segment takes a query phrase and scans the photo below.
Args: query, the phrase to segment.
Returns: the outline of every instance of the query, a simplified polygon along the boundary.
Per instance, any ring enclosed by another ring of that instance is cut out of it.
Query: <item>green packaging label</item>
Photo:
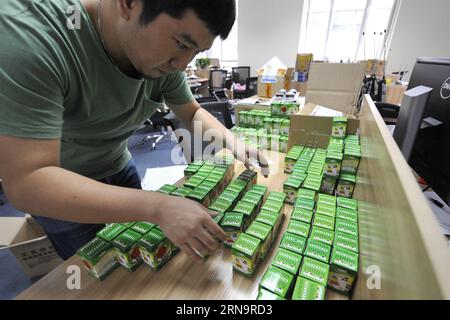
[[[327,245],[333,245],[334,239],[334,232],[330,230],[315,226],[312,227],[310,238],[316,241],[323,243]]]
[[[329,266],[325,263],[316,260],[308,257],[304,257],[300,272],[300,276],[305,278],[316,282],[326,287],[328,278],[329,270]]]
[[[281,248],[280,248],[272,262],[272,266],[273,265],[281,269],[286,271],[295,276],[298,273],[302,259],[302,256],[291,251]]]
[[[325,300],[326,287],[315,282],[301,277],[297,277],[296,285],[295,285],[292,297],[292,300]]]
[[[283,237],[279,247],[285,249],[289,250],[295,253],[302,255],[304,251],[306,243],[306,238],[287,232],[286,232]]]
[[[335,234],[334,245],[353,252],[358,253],[359,249],[358,238],[342,232],[336,231]]]
[[[292,287],[294,279],[294,276],[289,273],[274,266],[270,266],[265,273],[262,278],[260,282],[260,289],[265,289],[270,291],[284,298],[287,298],[290,291]]]
[[[313,225],[316,226],[333,231],[334,231],[335,225],[335,218],[333,217],[325,216],[318,214],[316,214],[314,218],[314,220]]]
[[[291,215],[291,219],[294,220],[296,220],[304,222],[308,224],[311,224],[313,213],[311,210],[306,210],[298,207],[294,207],[294,209]]]
[[[331,246],[328,245],[318,241],[312,240],[314,239],[309,239],[307,243],[304,255],[315,259],[322,262],[326,263],[330,262],[329,261],[331,250]]]
[[[301,236],[305,238],[308,238],[310,229],[310,225],[299,221],[293,220],[292,219],[289,223],[287,228],[286,231],[291,233],[294,234]]]
[[[125,230],[127,229],[124,225],[115,223],[107,226],[99,231],[96,235],[100,238],[106,241],[110,242],[121,233]]]

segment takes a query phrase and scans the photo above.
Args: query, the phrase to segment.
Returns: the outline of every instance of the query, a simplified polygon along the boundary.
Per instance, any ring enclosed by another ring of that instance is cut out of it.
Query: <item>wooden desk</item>
[[[450,299],[450,256],[447,243],[432,212],[409,167],[388,131],[372,100],[366,94],[360,116],[360,127],[363,158],[360,165],[354,197],[360,201],[359,217],[360,221],[360,265],[359,276],[353,298],[358,299]],[[286,205],[284,222],[280,234],[264,263],[260,265],[253,280],[232,272],[229,249],[224,249],[222,253],[209,258],[205,264],[194,264],[182,252],[170,261],[161,271],[156,272],[143,265],[132,274],[121,267],[103,282],[97,282],[82,271],[81,290],[67,290],[66,285],[67,277],[66,270],[69,265],[81,265],[80,260],[74,256],[17,297],[17,299],[234,299],[238,300],[255,299],[259,280],[272,260],[275,250],[286,227],[292,208]],[[273,175],[266,179],[258,175],[258,183],[268,186],[272,192],[280,190],[286,177],[282,170],[284,155],[269,151],[270,160],[280,164]],[[368,289],[367,284],[375,267],[380,269],[381,288]],[[327,299],[342,299],[345,297],[327,291]],[[237,164],[237,172],[244,168],[241,164]]]

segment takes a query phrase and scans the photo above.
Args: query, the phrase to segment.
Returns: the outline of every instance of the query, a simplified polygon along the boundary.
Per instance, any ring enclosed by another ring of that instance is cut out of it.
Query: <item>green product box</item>
[[[287,147],[289,138],[288,137],[284,135],[280,135],[279,146],[279,152],[284,153],[288,152],[287,151]]]
[[[254,273],[260,260],[259,254],[260,250],[261,240],[247,234],[241,233],[237,240],[233,245],[231,249],[232,253],[232,261],[233,269],[247,276],[251,277]]]
[[[357,211],[352,210],[350,209],[339,207],[337,207],[336,212],[336,217],[342,219],[350,221],[356,223],[358,223],[358,216]]]
[[[318,192],[319,192],[321,187],[322,181],[322,176],[312,175],[308,175],[305,180],[303,184],[303,188],[304,188]]]
[[[263,121],[264,125],[263,126],[267,131],[268,132],[270,133],[272,131],[273,125],[273,118],[269,117],[265,117]]]
[[[307,175],[306,173],[298,171],[294,171],[290,176],[290,178],[300,180],[302,182],[306,179]]]
[[[294,209],[291,215],[291,219],[307,223],[307,224],[311,224],[313,214],[312,210],[306,210],[298,207],[294,207]]]
[[[147,233],[156,226],[155,225],[155,224],[147,222],[141,221],[143,222],[137,222],[132,225],[131,230],[135,231],[143,235]]]
[[[251,187],[251,186],[256,184],[257,178],[257,173],[254,171],[250,170],[246,170],[240,174],[237,179],[238,180],[240,180],[246,182],[246,190],[248,191]]]
[[[101,281],[103,280],[119,265],[117,261],[116,255],[110,243],[101,239],[96,237],[89,242],[84,246],[77,251],[77,255],[81,258],[83,265],[90,275],[97,279]]]
[[[311,232],[310,239],[323,243],[327,245],[333,245],[334,239],[334,232],[330,230],[315,226],[313,226]]]
[[[315,201],[310,199],[299,197],[295,199],[294,208],[298,208],[310,211],[313,211],[315,207]]]
[[[288,136],[289,134],[290,126],[290,122],[292,122],[288,119],[283,119],[281,124],[280,131],[283,135]]]
[[[358,238],[342,232],[336,231],[335,234],[334,244],[336,247],[340,247],[346,250],[351,251],[355,253],[359,253],[359,247]]]
[[[197,173],[201,166],[199,165],[194,165],[190,164],[184,171],[184,176],[187,180],[188,179]]]
[[[262,210],[268,211],[271,212],[278,214],[282,214],[284,205],[283,203],[266,200],[261,209]]]
[[[316,226],[333,231],[334,231],[335,227],[335,219],[334,217],[326,216],[318,214],[315,214],[313,225]]]
[[[271,140],[270,150],[277,151],[279,151],[280,147],[280,135],[273,134],[271,135],[270,136],[270,142]]]
[[[294,165],[293,170],[293,172],[306,173],[307,169],[308,169],[309,165],[308,163],[304,163],[298,162]]]
[[[308,257],[304,257],[302,265],[300,271],[299,275],[305,278],[316,282],[326,287],[329,273],[329,265],[325,263],[316,260]]]
[[[335,206],[322,203],[320,203],[318,202],[316,209],[316,214],[320,214],[325,216],[334,217],[336,216],[336,208]]]
[[[173,185],[166,184],[161,187],[161,188],[156,191],[158,192],[168,194],[172,193],[177,187]]]
[[[330,151],[327,154],[326,161],[324,167],[324,174],[331,176],[338,177],[340,173],[343,156],[342,152]]]
[[[309,237],[310,225],[296,220],[290,220],[290,221],[286,230],[286,231],[296,235],[303,236],[301,237],[307,238]]]
[[[179,187],[170,194],[174,196],[186,197],[192,190],[192,189],[185,187]]]
[[[213,216],[213,219],[219,226],[224,216],[224,214],[220,213],[218,213],[214,218]]]
[[[347,124],[347,118],[345,117],[336,117],[333,119],[332,130],[332,137],[344,138],[346,136]]]
[[[342,169],[341,167],[342,172],[356,175],[359,165],[361,157],[361,151],[357,149],[345,149],[344,152],[343,160],[342,165]]]
[[[298,254],[288,250],[281,248],[279,248],[272,262],[272,265],[281,269],[288,272],[293,275],[297,275],[301,264],[302,258],[302,256]]]
[[[239,198],[246,187],[246,183],[244,181],[240,181],[236,180],[232,182],[231,182],[225,190],[226,191],[230,191],[238,193],[238,198]]]
[[[123,223],[119,223],[127,228],[131,228],[133,226],[135,222],[121,222]]]
[[[325,174],[323,176],[322,183],[320,188],[320,192],[324,194],[330,195],[334,195],[336,186],[337,178],[338,177],[329,176]]]
[[[276,202],[283,203],[285,202],[286,194],[281,192],[270,192],[267,198],[268,201],[272,201]]]
[[[323,164],[321,165],[313,163],[311,163],[309,167],[307,172],[309,176],[311,173],[311,175],[322,176],[323,170]]]
[[[214,203],[209,206],[209,210],[210,209],[222,214],[228,211],[232,206],[232,202],[229,201],[221,198],[218,198]]]
[[[336,231],[342,232],[350,235],[356,237],[358,237],[358,226],[356,223],[341,219],[337,218],[339,219],[336,219]]]
[[[163,265],[169,261],[172,256],[174,250],[173,245],[164,234],[163,232],[157,229],[153,229],[143,236],[138,242],[141,257],[144,262],[152,268],[158,271]]]
[[[197,187],[197,188],[191,191],[187,197],[188,198],[197,202],[201,204],[206,207],[209,207],[210,203],[210,198],[209,193],[211,192],[206,189],[201,189]]]
[[[244,215],[240,213],[227,212],[224,216],[220,224],[221,227],[224,231],[226,235],[226,239],[223,244],[227,247],[231,247],[236,241],[244,229]]]
[[[141,234],[130,229],[127,229],[112,241],[119,263],[129,271],[133,271],[139,266],[142,261],[140,255],[139,247],[137,243],[142,236]]]
[[[314,239],[309,239],[307,242],[306,248],[304,252],[304,255],[322,262],[327,263],[329,262],[331,250],[331,246],[318,241],[312,240]]]
[[[285,162],[284,171],[285,173],[290,174],[294,171],[294,167],[297,161],[297,158],[293,155],[287,154],[285,158]]]
[[[314,201],[316,200],[316,192],[312,190],[301,188],[298,193],[298,198],[308,199]]]
[[[260,251],[260,260],[264,260],[267,254],[270,249],[272,242],[272,231],[273,233],[272,227],[262,223],[254,221],[255,222],[252,222],[248,228],[245,232],[245,233],[261,240]]]
[[[194,176],[192,176],[189,180],[184,183],[184,187],[188,187],[189,188],[194,189],[200,185],[204,180],[204,179]],[[174,191],[173,189],[172,191]]]
[[[199,172],[203,172],[208,174],[209,173],[215,168],[215,165],[214,164],[206,163],[199,169]]]
[[[255,219],[256,213],[256,204],[254,203],[245,202],[241,200],[236,205],[233,210],[234,212],[238,213],[242,213],[244,216],[244,231],[246,230],[251,221]]]
[[[269,150],[270,144],[270,137],[267,133],[261,132],[262,133],[258,133],[258,144],[260,145],[260,149],[263,150]]]
[[[337,206],[353,210],[358,211],[358,201],[355,199],[350,199],[342,197],[337,197]]]
[[[273,242],[277,236],[282,219],[282,215],[269,211],[263,210],[256,216],[255,221],[271,226],[273,231],[272,234],[272,238],[271,242]]]
[[[268,301],[283,300],[287,300],[267,290],[263,289],[259,289],[258,292],[257,300]]]
[[[266,270],[261,280],[259,285],[259,289],[265,289],[269,291],[274,293],[283,298],[288,298],[292,289],[294,280],[294,276],[287,272],[276,267],[272,265]]]
[[[289,232],[285,232],[281,241],[279,248],[283,248],[284,249],[289,250],[300,255],[303,255],[307,239],[304,237],[293,234]]]
[[[268,190],[266,186],[254,184],[250,189],[249,192],[257,193],[263,196],[263,201],[265,201],[266,197],[267,190]]]
[[[325,296],[326,290],[325,286],[319,284],[315,282],[301,277],[297,277],[297,279],[292,296],[292,300],[325,300]]]
[[[222,192],[216,200],[220,200],[219,199],[223,201],[229,202],[231,203],[231,207],[234,207],[238,200],[239,194],[239,193],[233,191],[227,190],[226,190]]]
[[[328,282],[328,287],[332,290],[345,295],[350,295],[355,284],[358,272],[358,254],[346,250],[339,247],[334,247],[331,258],[330,267],[330,272]]]
[[[127,229],[127,227],[122,224],[114,223],[108,225],[99,231],[97,232],[96,236],[108,242],[110,242],[121,233]]]
[[[203,169],[199,169],[199,170],[193,177],[201,179],[204,181],[209,175],[209,172],[205,171],[207,170],[201,171]]]
[[[351,174],[341,174],[336,191],[336,194],[339,196],[348,198],[352,198],[356,183],[356,176]]]
[[[337,200],[335,196],[331,196],[327,194],[322,194],[322,193],[318,195],[318,201],[317,199],[318,204],[326,204],[331,206],[336,207],[337,201]]]
[[[239,126],[242,127],[246,127],[248,122],[247,119],[248,111],[241,111],[238,113],[239,117]]]
[[[293,205],[297,196],[297,194],[302,182],[300,179],[290,177],[284,182],[283,187],[283,192],[287,195],[286,199],[286,203]]]
[[[256,204],[256,209],[257,213],[260,209],[262,204],[262,197],[260,194],[251,192],[252,191],[248,191],[242,198],[241,201],[252,203]]]

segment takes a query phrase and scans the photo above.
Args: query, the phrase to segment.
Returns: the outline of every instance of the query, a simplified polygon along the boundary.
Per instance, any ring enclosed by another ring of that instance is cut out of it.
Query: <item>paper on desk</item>
[[[146,170],[146,174],[141,183],[143,190],[148,190],[153,191],[157,190],[165,184],[174,184],[184,177],[184,171],[187,166],[185,165],[177,165],[179,166],[174,166],[155,168],[150,168]]]
[[[340,117],[343,115],[342,112],[341,112],[328,108],[318,105],[311,114],[312,116],[331,117]]]

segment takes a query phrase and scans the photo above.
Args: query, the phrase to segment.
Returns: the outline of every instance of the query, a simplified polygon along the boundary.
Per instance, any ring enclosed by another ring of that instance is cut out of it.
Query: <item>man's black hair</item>
[[[174,18],[181,19],[187,10],[192,9],[197,15],[206,25],[210,32],[215,36],[219,36],[223,39],[227,38],[233,26],[236,16],[236,5],[235,0],[141,0],[143,3],[143,11],[140,19],[141,25],[147,25],[162,13],[165,13]]]

